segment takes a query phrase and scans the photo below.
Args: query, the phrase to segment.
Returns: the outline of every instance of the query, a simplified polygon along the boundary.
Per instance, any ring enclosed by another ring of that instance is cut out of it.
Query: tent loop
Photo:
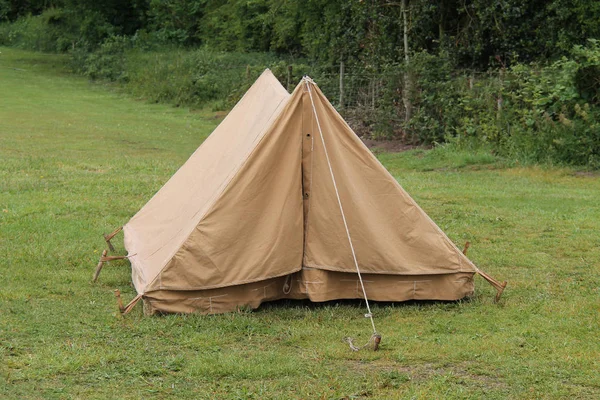
[[[283,293],[287,295],[288,294],[291,292],[292,284],[292,274],[288,275],[287,275],[282,289]]]
[[[377,346],[382,337],[377,332],[367,296],[363,280],[361,274],[355,251],[346,219],[342,204],[337,185],[332,167],[325,142],[314,102],[310,85],[315,84],[313,80],[305,76],[303,79],[307,88],[318,129],[329,169],[330,175],[332,180],[341,214],[354,262],[362,290],[364,299],[366,303],[366,306],[368,313],[364,315],[370,319],[373,330],[373,337],[378,336]]]

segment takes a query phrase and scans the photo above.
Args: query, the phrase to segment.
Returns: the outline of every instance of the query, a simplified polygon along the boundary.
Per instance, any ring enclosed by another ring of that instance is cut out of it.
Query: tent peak
[[[308,75],[304,75],[302,79],[302,81],[317,86],[316,82],[310,77]]]

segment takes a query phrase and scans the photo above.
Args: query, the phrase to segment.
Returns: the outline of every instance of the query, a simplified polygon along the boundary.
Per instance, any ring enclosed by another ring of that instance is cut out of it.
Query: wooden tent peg
[[[467,240],[462,251],[463,255],[466,255],[468,250],[470,246],[470,242],[468,241]]]
[[[109,234],[103,234],[104,239],[106,242],[111,252],[115,252],[114,246],[112,244],[110,240],[124,228],[122,227],[120,227],[118,228]]]
[[[125,311],[125,307],[123,305],[119,289],[115,289],[114,294],[117,300],[117,303],[120,313],[122,313]]]
[[[94,274],[93,278],[93,282],[96,282],[102,269],[107,254],[107,250],[105,248],[102,253],[101,255]]]

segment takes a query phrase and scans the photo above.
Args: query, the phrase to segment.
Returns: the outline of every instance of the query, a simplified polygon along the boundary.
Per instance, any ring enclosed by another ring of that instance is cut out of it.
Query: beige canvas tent
[[[266,70],[225,119],[179,170],[123,228],[137,299],[144,298],[146,312],[221,313],[244,307],[258,307],[262,302],[284,298],[322,301],[368,297],[375,301],[438,300],[456,300],[474,293],[473,275],[480,272],[411,198],[357,137],[311,79],[305,77],[290,95],[270,71]],[[501,290],[503,286],[481,273]]]

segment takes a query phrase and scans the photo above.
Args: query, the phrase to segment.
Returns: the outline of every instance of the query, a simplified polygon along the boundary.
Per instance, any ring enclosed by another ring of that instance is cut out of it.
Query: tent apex
[[[306,82],[311,84],[316,85],[316,83],[310,76],[306,75],[304,75],[302,79],[303,82]]]

